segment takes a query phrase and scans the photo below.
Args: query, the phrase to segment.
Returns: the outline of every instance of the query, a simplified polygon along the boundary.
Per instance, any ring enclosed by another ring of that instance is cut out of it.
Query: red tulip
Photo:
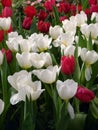
[[[1,43],[4,39],[4,30],[0,30],[0,41]]]
[[[92,91],[87,88],[83,88],[85,87],[78,86],[77,92],[75,96],[77,98],[81,101],[86,103],[89,102],[94,99],[95,95],[93,91]]]
[[[45,7],[47,11],[51,12],[53,8],[54,5],[55,7],[55,0],[48,0],[44,3],[44,7]]]
[[[37,13],[35,7],[33,6],[27,6],[24,8],[24,12],[27,17],[29,17],[33,18],[36,14]]]
[[[22,24],[23,28],[29,30],[31,26],[32,22],[32,19],[29,17],[25,17]]]
[[[59,12],[69,13],[68,12],[70,11],[70,7],[69,3],[61,2],[59,8]]]
[[[2,6],[5,7],[11,7],[12,3],[12,0],[1,0]]]
[[[40,20],[44,21],[48,15],[45,11],[41,10],[40,11],[38,15],[39,21],[42,21]]]
[[[42,21],[39,21],[38,24],[38,30],[43,33],[47,33],[49,31],[50,23]]]
[[[94,5],[97,4],[97,0],[88,0],[88,1],[90,5]]]
[[[75,60],[74,56],[68,57],[70,56],[62,56],[61,59],[61,69],[62,73],[67,74],[65,75],[70,75],[74,73],[75,67]]]
[[[2,17],[11,17],[12,15],[12,9],[9,7],[5,7],[2,11]]]
[[[90,9],[91,11],[91,13],[96,12],[98,13],[98,4],[96,5],[92,5]]]
[[[11,50],[6,50],[4,47],[2,50],[2,53],[6,55],[7,63],[10,64],[13,58]]]

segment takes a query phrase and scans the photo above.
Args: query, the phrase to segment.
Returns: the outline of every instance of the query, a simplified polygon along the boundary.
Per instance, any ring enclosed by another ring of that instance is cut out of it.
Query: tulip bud
[[[1,0],[2,6],[5,7],[6,6],[7,7],[11,7],[12,3],[12,0]]]
[[[22,24],[23,28],[29,30],[31,26],[32,22],[32,19],[29,17],[25,17]]]
[[[5,17],[11,17],[12,15],[12,9],[9,7],[5,7],[2,11],[2,16]]]
[[[86,103],[89,102],[94,99],[95,95],[94,95],[93,91],[89,90],[89,89],[79,86],[78,87],[77,92],[75,96],[77,98],[81,101]]]
[[[75,67],[75,60],[74,56],[68,57],[70,56],[64,56],[62,57],[61,58],[61,69],[62,73],[67,74],[65,75],[70,75],[74,73]]]
[[[7,62],[8,64],[11,63],[13,56],[12,58],[12,54],[11,50],[5,50],[3,47],[2,52],[2,53],[6,55]]]
[[[38,30],[43,33],[47,33],[49,31],[50,23],[41,21],[39,21],[38,24]]]
[[[0,30],[0,41],[1,43],[4,39],[4,30]]]

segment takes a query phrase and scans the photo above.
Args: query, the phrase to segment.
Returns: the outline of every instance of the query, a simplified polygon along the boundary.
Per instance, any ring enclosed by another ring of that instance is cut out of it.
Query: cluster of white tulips
[[[15,57],[20,67],[20,71],[8,76],[8,81],[11,86],[18,92],[11,95],[10,102],[13,106],[14,105],[21,101],[25,101],[27,95],[28,99],[30,99],[30,96],[33,101],[34,100],[38,99],[42,92],[45,92],[45,88],[43,88],[42,83],[48,84],[52,84],[56,81],[56,87],[58,94],[62,100],[67,100],[75,96],[76,93],[78,88],[78,82],[77,82],[72,79],[67,79],[64,81],[60,80],[59,77],[61,67],[61,63],[57,64],[54,62],[52,55],[53,52],[50,51],[53,47],[58,49],[59,47],[61,55],[68,56],[74,56],[76,49],[76,45],[79,41],[79,37],[77,33],[77,27],[80,30],[82,39],[86,40],[88,42],[90,35],[92,40],[92,45],[96,44],[97,46],[98,41],[97,36],[98,38],[98,29],[97,31],[98,23],[98,13],[93,13],[91,19],[91,20],[96,19],[95,23],[88,24],[87,21],[87,17],[86,15],[83,11],[76,15],[77,16],[72,16],[68,19],[67,19],[62,22],[62,26],[56,25],[54,27],[50,26],[49,32],[49,36],[41,33],[34,33],[30,36],[27,36],[27,38],[23,38],[23,36],[18,34],[17,32],[12,32],[8,34],[8,38],[6,42],[7,47],[14,53],[15,53]],[[82,47],[78,45],[78,52],[77,54],[78,56],[86,66],[85,73],[85,77],[86,81],[90,81],[92,74],[92,70],[91,65],[98,61],[98,52],[94,50],[89,50],[86,45],[82,49]],[[68,105],[68,110],[71,117],[74,118],[74,111],[70,103]],[[0,19],[0,27],[4,27],[4,29],[8,29],[5,27],[6,23],[5,19],[1,18]],[[0,113],[1,113],[4,107],[4,102],[0,100]],[[1,51],[0,52],[0,64],[2,64],[3,60],[3,55]],[[32,76],[36,76],[38,80],[34,81],[33,82]],[[6,25],[9,26],[10,22]],[[53,57],[56,59],[57,59],[57,57]],[[5,23],[4,25],[2,24]]]

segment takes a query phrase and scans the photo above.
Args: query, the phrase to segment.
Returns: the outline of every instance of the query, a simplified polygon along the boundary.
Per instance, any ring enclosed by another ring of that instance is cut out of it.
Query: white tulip
[[[58,73],[59,69],[57,65],[55,66],[50,66],[46,68],[48,69],[44,69],[34,70],[31,72],[38,77],[42,82],[49,84],[51,84],[56,81],[56,77]]]
[[[98,23],[92,24],[94,23],[87,25],[89,24],[83,24],[80,29],[82,33],[83,34],[87,37],[85,38],[89,38],[90,33],[92,38],[93,39],[97,38],[98,34],[98,30],[96,28],[98,27]]]
[[[9,30],[9,29],[11,25],[11,18],[9,17],[7,18],[0,18],[0,28],[2,28],[4,30]]]
[[[15,36],[11,37],[9,37],[7,42],[6,40],[6,43],[9,49],[12,51],[18,52],[19,50],[20,43],[23,38],[21,35],[16,36],[14,37]]]
[[[73,32],[73,35],[75,35],[76,31],[76,27],[77,23],[75,21],[71,21],[66,19],[63,21],[62,20],[64,30],[66,31],[64,32]]]
[[[1,50],[0,53],[0,66],[3,62],[3,60],[4,56]]]
[[[75,22],[77,23],[77,27],[78,25],[79,27],[83,24],[87,22],[87,15],[82,11],[81,10],[80,14],[74,15],[76,16],[71,16],[70,19],[70,21]]]
[[[82,48],[81,51],[81,55],[80,53],[81,58],[86,64],[90,65],[94,63],[98,60],[98,55],[94,50],[90,51],[89,52],[86,48]]]
[[[43,53],[43,52],[39,54],[37,53],[32,53],[31,55],[31,59],[32,65],[36,68],[42,68],[43,66],[47,66],[46,67],[50,65],[52,65],[52,61],[51,57],[49,53]]]
[[[57,25],[53,27],[51,26],[50,25],[49,32],[50,36],[54,39],[57,39],[60,34],[63,33],[63,29],[58,25]]]
[[[20,46],[21,52],[29,52],[31,49],[31,44],[29,40],[27,39],[22,39],[20,42]]]
[[[62,46],[63,44],[66,48],[69,44],[70,45],[74,44],[74,36],[72,32],[67,32],[69,33],[64,33],[60,34],[59,38],[58,36],[59,42],[61,45]]]
[[[4,109],[4,104],[3,100],[0,99],[0,116],[3,111]]]
[[[16,56],[16,60],[17,58],[18,63],[22,68],[27,69],[31,67],[32,66],[31,57],[31,53],[27,52],[23,52],[22,54],[17,53]]]
[[[95,18],[95,20],[98,24],[98,13],[97,12],[93,12],[91,16],[91,20],[94,20]]]
[[[21,101],[25,101],[26,97],[27,96],[29,100],[31,96],[32,101],[33,100],[39,99],[38,98],[44,90],[45,89],[41,89],[41,82],[39,81],[32,82],[32,80],[31,73],[28,72],[24,70],[23,70],[19,72],[17,72],[13,75],[12,76],[8,76],[8,81],[11,85],[13,87],[19,92],[15,94],[11,97],[10,101],[12,105],[14,105]]]
[[[86,65],[85,73],[85,77],[88,82],[91,78],[92,70],[90,66],[90,65],[95,63],[98,59],[98,55],[94,50],[90,51],[89,52],[86,48],[82,48],[80,56],[81,56],[81,58]]]
[[[8,33],[8,38],[13,38],[18,36],[18,32],[14,31],[16,32],[12,32]]]
[[[71,79],[67,79],[67,80],[63,82],[59,80],[57,81],[56,86],[58,93],[62,100],[63,98],[64,100],[72,98],[74,95],[75,97],[76,91],[77,93],[78,83]]]

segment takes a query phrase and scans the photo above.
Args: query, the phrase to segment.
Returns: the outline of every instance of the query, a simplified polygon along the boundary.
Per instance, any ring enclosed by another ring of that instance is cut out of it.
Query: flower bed
[[[0,73],[1,71],[0,79],[1,83],[0,88],[0,129],[3,130],[60,130],[89,130],[98,130],[98,125],[97,121],[98,119],[98,33],[97,29],[98,25],[98,7],[97,0],[82,1],[53,0],[21,1],[1,0],[0,35]]]

